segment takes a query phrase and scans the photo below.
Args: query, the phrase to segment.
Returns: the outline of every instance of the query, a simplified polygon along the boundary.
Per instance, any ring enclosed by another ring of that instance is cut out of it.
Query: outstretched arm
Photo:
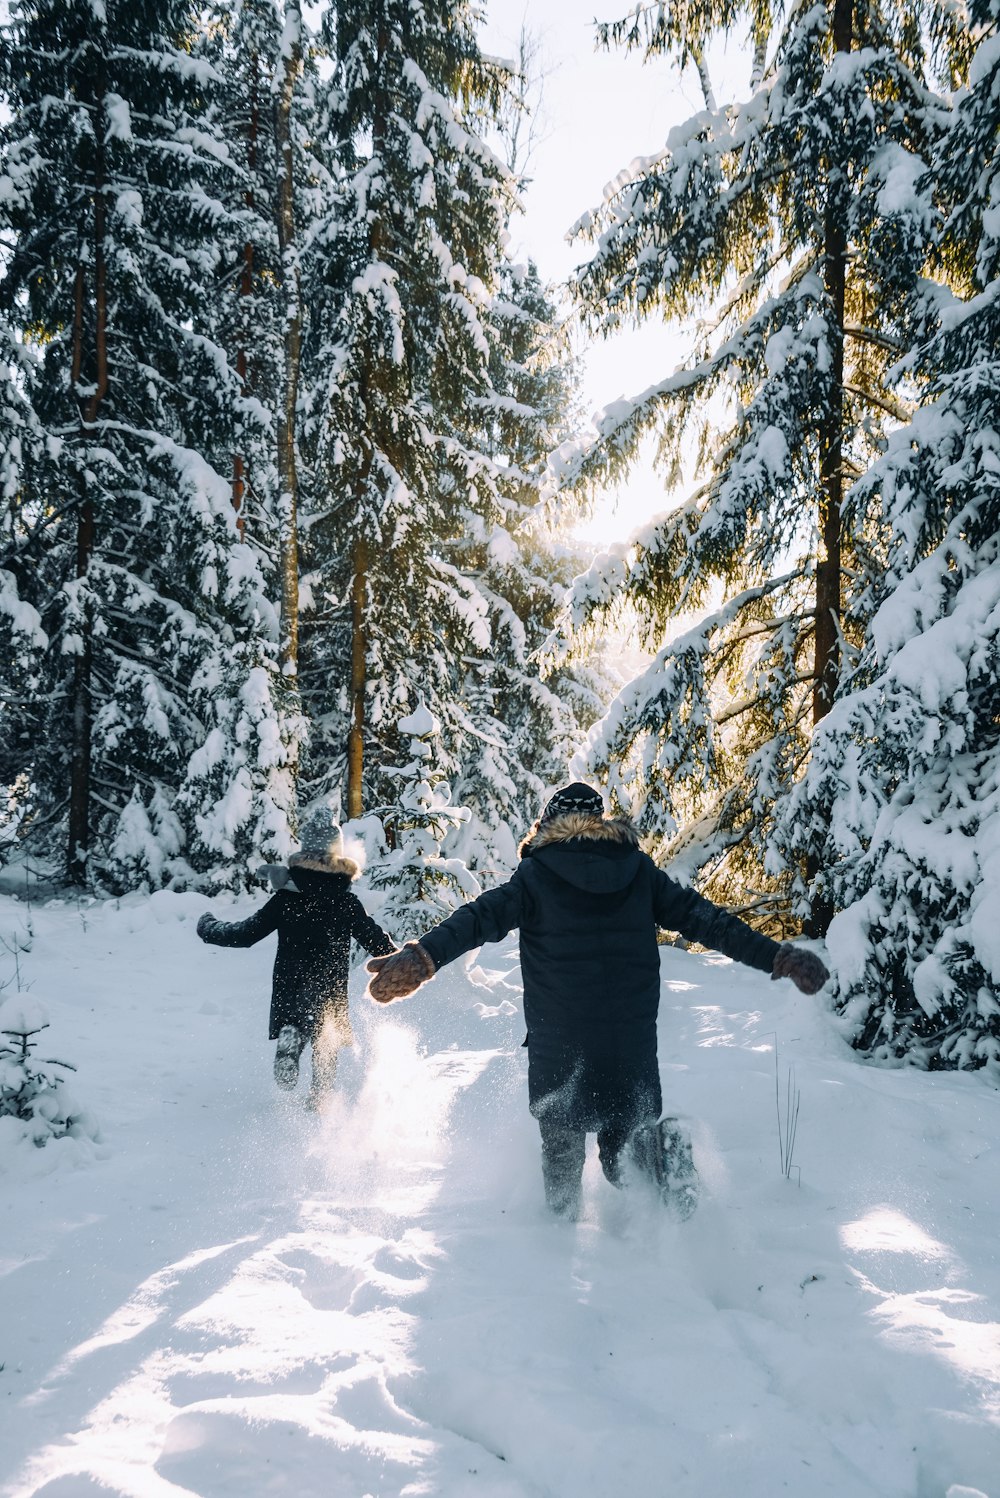
[[[725,911],[692,889],[680,885],[661,870],[656,870],[654,877],[654,916],[659,926],[677,931],[684,937],[764,972],[771,972],[781,944],[755,931],[738,918]]]
[[[787,943],[781,944],[755,931],[738,918],[723,910],[693,890],[680,885],[658,869],[654,877],[654,916],[660,926],[677,931],[684,937],[764,972],[769,972],[772,978],[790,977],[801,991],[808,994],[816,994],[829,978],[829,973],[820,959],[812,951]]]
[[[522,923],[523,886],[518,872],[504,884],[486,892],[460,908],[420,939],[420,944],[430,955],[437,969],[467,952],[488,942],[497,942]]]
[[[396,944],[392,939],[365,910],[359,898],[353,894],[349,894],[350,933],[354,940],[370,954],[379,955],[387,955],[395,950]]]
[[[388,1002],[411,994],[440,967],[485,942],[497,941],[520,925],[523,894],[521,882],[516,872],[511,880],[496,889],[485,893],[455,912],[417,942],[408,943],[396,954],[371,959],[367,966],[375,975],[369,984],[369,993],[377,1002]]]
[[[258,911],[244,921],[227,923],[220,921],[206,911],[200,918],[196,927],[198,936],[206,943],[232,947],[249,947],[276,930],[282,901],[290,897],[283,894],[276,894]]]

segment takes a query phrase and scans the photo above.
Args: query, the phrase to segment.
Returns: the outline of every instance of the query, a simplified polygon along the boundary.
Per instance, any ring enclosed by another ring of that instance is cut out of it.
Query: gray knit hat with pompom
[[[344,844],[341,829],[329,807],[321,807],[310,814],[300,830],[300,850],[289,858],[289,866],[293,868],[296,864],[331,865],[344,856]]]

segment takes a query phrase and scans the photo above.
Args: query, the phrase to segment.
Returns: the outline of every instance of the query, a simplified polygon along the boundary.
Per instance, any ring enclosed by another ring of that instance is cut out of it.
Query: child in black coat
[[[338,1049],[353,1042],[348,1011],[348,980],[352,937],[371,955],[388,955],[396,944],[368,914],[349,886],[359,872],[357,864],[344,855],[342,833],[328,811],[322,810],[311,817],[303,829],[301,851],[290,858],[288,868],[271,866],[266,872],[277,892],[258,912],[241,922],[223,923],[207,912],[198,921],[197,932],[202,941],[220,946],[249,947],[277,930],[278,945],[273,974],[269,1035],[277,1044],[274,1062],[275,1082],[285,1090],[297,1086],[300,1058],[306,1043],[312,1043],[312,1083],[309,1100],[314,1106],[334,1084]]]

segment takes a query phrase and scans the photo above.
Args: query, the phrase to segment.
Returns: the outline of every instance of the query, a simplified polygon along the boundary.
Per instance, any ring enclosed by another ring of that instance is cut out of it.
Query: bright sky
[[[532,0],[526,11],[525,0],[488,0],[487,23],[480,39],[484,52],[514,59],[522,22],[540,42],[543,90],[539,116],[540,136],[531,161],[532,182],[525,197],[526,216],[514,226],[515,252],[534,257],[544,278],[561,283],[589,255],[587,243],[567,244],[566,232],[582,213],[600,203],[606,185],[635,159],[661,149],[669,129],[704,106],[693,73],[682,79],[665,61],[643,65],[640,54],[594,52],[595,0]],[[636,394],[671,371],[685,354],[684,334],[662,326],[648,326],[592,346],[585,358],[584,401],[590,412],[622,396]],[[649,464],[638,465],[619,496],[609,495],[580,533],[602,545],[620,539],[672,503]],[[629,10],[628,0],[596,0],[599,19],[615,19]]]

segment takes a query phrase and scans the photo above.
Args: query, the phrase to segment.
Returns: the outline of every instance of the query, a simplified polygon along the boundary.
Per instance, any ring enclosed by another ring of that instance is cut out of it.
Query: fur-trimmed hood
[[[639,845],[639,835],[632,823],[626,818],[606,818],[579,812],[567,812],[537,823],[521,845],[520,856],[524,857],[550,845],[577,839]]]
[[[582,890],[595,894],[616,892],[628,887],[638,871],[641,857],[638,834],[631,822],[624,818],[607,818],[580,812],[569,812],[541,821],[521,846],[520,857],[536,860],[553,873]]]
[[[347,856],[333,857],[325,861],[308,859],[300,855],[293,855],[288,865],[265,865],[257,870],[258,878],[268,883],[275,892],[299,893],[309,884],[316,888],[316,882],[311,878],[313,874],[346,877],[349,884],[359,876],[359,865]],[[304,872],[306,876],[300,884],[296,884],[296,876]]]
[[[344,874],[352,881],[358,877],[360,867],[354,860],[344,855],[330,857],[323,860],[314,860],[301,855],[293,855],[289,860],[289,870],[294,878],[295,871],[304,869],[323,874]]]

